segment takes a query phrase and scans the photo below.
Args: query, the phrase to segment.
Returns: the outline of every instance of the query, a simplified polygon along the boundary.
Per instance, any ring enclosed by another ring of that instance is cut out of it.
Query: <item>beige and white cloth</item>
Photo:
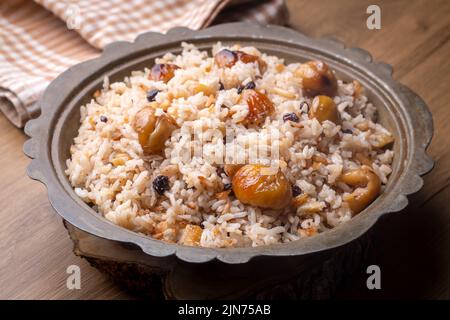
[[[165,32],[174,26],[184,26],[193,29],[203,28],[213,23],[243,20],[256,21],[262,23],[285,23],[287,11],[283,0],[63,0],[1,0],[0,5],[0,109],[17,127],[23,127],[28,120],[39,115],[40,110],[38,100],[50,81],[70,66],[98,55],[103,47],[112,42],[121,40],[130,41],[134,40],[138,34],[148,31]]]

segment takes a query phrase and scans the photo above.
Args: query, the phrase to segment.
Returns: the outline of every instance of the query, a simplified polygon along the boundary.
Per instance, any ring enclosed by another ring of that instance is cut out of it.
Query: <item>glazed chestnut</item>
[[[238,60],[238,57],[235,51],[232,51],[228,49],[224,49],[215,54],[214,59],[215,64],[221,68],[229,68],[233,66]]]
[[[337,91],[337,82],[336,78],[331,70],[324,62],[320,61],[310,61],[301,65],[295,72],[296,76],[300,78],[302,83],[302,87],[304,95],[311,96],[322,94],[327,95],[332,97],[336,95]]]
[[[168,64],[164,63],[166,64],[156,64],[152,67],[150,71],[149,78],[150,80],[167,82],[174,77],[174,71],[180,68],[177,65],[173,64]]]
[[[267,68],[267,64],[259,57],[255,55],[248,54],[241,51],[237,51],[238,59],[244,63],[250,63],[257,62],[261,74],[264,73]]]
[[[234,51],[227,49],[223,49],[214,55],[214,60],[217,66],[221,68],[229,68],[233,66],[237,61],[241,61],[244,63],[250,63],[257,62],[260,72],[262,73],[266,70],[267,66],[265,62],[259,57],[255,55],[248,54],[242,51]]]
[[[311,107],[309,111],[309,118],[315,118],[321,123],[327,120],[332,122],[336,124],[340,124],[340,116],[336,105],[332,98],[328,96],[323,95],[319,95],[313,99]]]
[[[157,116],[155,114],[155,110],[150,107],[146,107],[138,112],[135,117],[133,124],[133,127],[138,134],[138,140],[146,154],[156,154],[162,152],[166,141],[177,127],[175,120],[168,115],[164,114]]]
[[[373,202],[380,192],[381,188],[381,183],[380,179],[369,166],[362,166],[361,168],[355,169],[342,174],[339,180],[350,186],[357,187],[351,194],[344,196],[344,203],[346,203],[355,215],[363,210]]]
[[[255,90],[244,90],[242,94],[243,94],[243,100],[248,104],[249,111],[246,117],[243,122],[248,125],[261,125],[265,121],[266,117],[272,114],[274,110],[274,106],[271,100],[263,93],[259,91]]]
[[[292,197],[292,188],[289,182],[283,173],[279,169],[276,173],[270,174],[264,170],[264,168],[270,172],[270,168],[260,165],[245,165],[238,170],[235,174],[232,181],[233,192],[238,200],[242,203],[262,208],[273,209],[282,209],[291,203]]]

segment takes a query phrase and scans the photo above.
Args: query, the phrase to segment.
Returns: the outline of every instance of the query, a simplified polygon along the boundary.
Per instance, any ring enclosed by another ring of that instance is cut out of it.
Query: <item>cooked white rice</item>
[[[361,162],[355,158],[355,153],[365,151],[372,164],[372,169],[385,185],[391,170],[393,150],[375,147],[380,136],[391,134],[376,121],[376,110],[364,94],[356,90],[357,82],[344,83],[338,80],[338,95],[333,98],[337,105],[342,121],[341,126],[328,121],[322,123],[307,116],[311,99],[303,96],[299,82],[294,73],[299,63],[285,65],[283,59],[261,53],[255,47],[231,47],[261,57],[268,68],[261,76],[257,63],[243,63],[239,61],[231,68],[218,68],[207,51],[200,51],[190,44],[183,44],[183,51],[180,55],[166,54],[163,58],[156,59],[156,63],[173,63],[180,67],[168,83],[148,79],[149,70],[136,71],[122,81],[109,84],[107,79],[90,103],[82,106],[79,132],[70,150],[72,156],[67,161],[67,175],[77,195],[92,206],[107,219],[120,226],[166,241],[192,245],[185,237],[185,226],[201,225],[202,231],[199,243],[192,244],[208,247],[257,246],[292,241],[318,234],[351,219],[353,213],[343,203],[343,196],[355,190],[338,180],[342,172],[361,167]],[[217,164],[209,157],[214,149],[223,145],[223,140],[207,134],[209,128],[233,129],[237,134],[235,141],[240,155],[248,155],[252,145],[270,133],[278,138],[265,148],[278,147],[280,157],[278,163],[291,184],[299,187],[306,201],[297,207],[289,206],[279,212],[243,204],[230,193],[223,191],[223,185],[232,182],[220,169],[224,164]],[[178,127],[167,142],[163,156],[144,154],[132,124],[136,113],[149,105],[157,106],[159,113],[166,113],[176,120]],[[266,93],[275,106],[275,111],[259,129],[246,128],[241,122],[248,112],[248,107],[240,101],[236,87],[254,81],[258,89]],[[205,133],[202,141],[204,157],[183,158],[193,147],[187,133],[194,127]],[[152,188],[152,181],[159,175],[169,176],[170,188],[161,196]],[[300,119],[297,125],[283,121],[283,114],[296,112]],[[149,103],[145,95],[152,89],[160,90],[153,104]],[[197,90],[199,82],[211,89],[212,93],[207,95]],[[314,156],[327,159],[328,164],[318,164],[313,161]],[[224,47],[219,43],[213,49],[213,54]],[[362,122],[367,127],[365,131],[357,129]],[[217,90],[220,81],[227,90]]]

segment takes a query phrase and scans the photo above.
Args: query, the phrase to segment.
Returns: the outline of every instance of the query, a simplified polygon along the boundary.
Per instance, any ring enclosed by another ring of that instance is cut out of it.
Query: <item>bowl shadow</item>
[[[410,206],[397,213],[386,215],[378,221],[373,230],[372,249],[366,263],[357,274],[347,280],[337,293],[336,299],[429,299],[440,294],[435,290],[440,282],[444,282],[447,273],[448,258],[445,254],[448,241],[440,235],[445,223],[441,213],[442,209],[433,198],[440,197],[446,198],[450,197],[450,187],[442,193],[428,195],[425,189],[410,197]],[[369,276],[366,272],[368,265],[379,265],[381,273],[381,290],[369,290],[366,285],[366,281]]]

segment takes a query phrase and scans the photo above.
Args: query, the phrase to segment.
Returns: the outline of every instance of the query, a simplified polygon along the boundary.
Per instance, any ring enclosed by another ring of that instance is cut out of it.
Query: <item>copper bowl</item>
[[[175,28],[164,34],[150,32],[141,35],[133,42],[116,42],[107,46],[101,56],[70,68],[49,85],[40,103],[42,110],[40,117],[27,123],[25,131],[31,138],[24,144],[24,152],[33,159],[28,168],[29,177],[45,183],[52,207],[72,226],[96,237],[118,243],[132,244],[143,255],[151,257],[156,264],[166,261],[167,265],[157,267],[163,270],[172,268],[173,261],[198,264],[207,263],[248,266],[251,261],[280,261],[287,257],[304,259],[348,244],[368,231],[383,214],[402,210],[408,205],[407,195],[417,192],[423,185],[422,175],[431,170],[433,162],[425,153],[433,132],[432,117],[423,100],[405,86],[393,80],[391,67],[386,64],[372,61],[370,54],[363,50],[353,48],[347,49],[340,42],[330,39],[313,39],[293,30],[277,26],[264,26],[247,23],[231,23],[196,31],[183,28]],[[117,226],[95,213],[93,209],[76,196],[64,172],[69,154],[69,148],[78,130],[80,117],[79,106],[89,101],[94,91],[101,88],[104,76],[108,76],[112,82],[121,80],[133,70],[139,70],[152,64],[153,59],[167,52],[180,53],[182,41],[193,43],[201,49],[209,49],[218,41],[225,43],[238,42],[254,46],[264,52],[282,57],[288,62],[316,59],[325,61],[344,80],[357,79],[366,89],[368,96],[378,108],[380,122],[395,135],[393,171],[384,191],[369,207],[349,221],[333,229],[307,239],[283,244],[255,247],[217,249],[185,246],[162,242]]]

